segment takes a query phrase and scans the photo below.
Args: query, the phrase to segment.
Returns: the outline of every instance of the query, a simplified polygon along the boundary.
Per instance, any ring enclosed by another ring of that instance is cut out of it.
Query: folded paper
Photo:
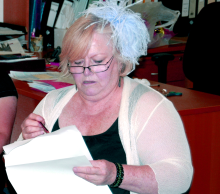
[[[97,193],[95,194],[111,193],[110,189],[106,186],[97,186],[75,175],[72,169],[76,166],[91,166],[89,160],[93,160],[81,134],[75,126],[68,126],[57,131],[39,136],[30,140],[18,141],[3,147],[5,153],[4,157],[7,174],[10,181],[18,194],[34,194],[63,193],[67,194],[74,193]]]

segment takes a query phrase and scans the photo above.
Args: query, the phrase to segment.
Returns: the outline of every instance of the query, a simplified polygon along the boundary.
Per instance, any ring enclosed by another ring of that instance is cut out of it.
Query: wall
[[[7,23],[19,25],[24,26],[26,26],[27,32],[29,29],[29,0],[4,0],[4,22]],[[26,36],[26,40],[27,38],[29,36]]]

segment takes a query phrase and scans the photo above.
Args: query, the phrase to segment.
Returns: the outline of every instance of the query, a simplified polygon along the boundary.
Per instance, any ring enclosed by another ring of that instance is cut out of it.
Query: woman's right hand
[[[22,133],[23,139],[28,139],[36,137],[45,133],[43,128],[41,124],[41,123],[45,125],[45,121],[44,118],[39,115],[32,113],[23,121],[22,125],[21,123]]]

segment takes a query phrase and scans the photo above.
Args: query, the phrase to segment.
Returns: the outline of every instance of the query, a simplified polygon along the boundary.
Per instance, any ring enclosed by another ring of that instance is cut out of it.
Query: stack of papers
[[[10,75],[10,77],[18,80],[31,82],[37,80],[55,80],[59,78],[60,77],[60,73],[58,72],[26,72],[14,71],[10,71],[9,77]]]
[[[28,84],[30,87],[43,92],[48,93],[51,91],[57,89],[55,87],[49,84],[42,82],[33,81],[33,83],[28,83]]]
[[[62,80],[60,73],[58,72],[24,72],[14,71],[10,71],[10,72],[9,76],[14,79],[30,82],[28,84],[30,87],[43,92],[47,93],[53,90],[69,86],[74,84],[74,83],[73,79],[70,78],[64,78]],[[72,80],[72,83],[71,83],[70,79]]]
[[[32,83],[28,83],[29,86],[36,89],[44,92],[47,93],[53,90],[69,86],[74,85],[72,84],[63,82],[59,82],[51,80],[40,80],[38,81],[33,81]]]
[[[16,142],[3,147],[5,154],[4,156],[6,169],[8,177],[14,188],[18,194],[33,194],[64,193],[66,194],[79,193],[111,194],[111,192],[108,186],[97,186],[75,175],[73,171],[73,167],[78,166],[91,166],[90,160],[92,160],[90,153],[83,139],[81,134],[75,126],[68,126],[52,133],[48,133],[29,140],[19,141]]]

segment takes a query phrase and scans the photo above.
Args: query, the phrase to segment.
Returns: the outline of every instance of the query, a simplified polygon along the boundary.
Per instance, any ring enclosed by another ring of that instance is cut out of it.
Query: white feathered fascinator
[[[103,19],[103,23],[102,21],[103,29],[106,24],[110,23],[113,33],[112,37],[111,37],[116,48],[120,53],[123,59],[132,63],[133,67],[132,72],[135,68],[135,65],[138,64],[138,58],[142,55],[147,55],[147,45],[150,40],[148,31],[146,26],[139,13],[135,13],[129,9],[126,5],[129,0],[100,0],[94,2],[84,13],[85,15],[92,14]],[[90,26],[94,24],[93,22]]]

